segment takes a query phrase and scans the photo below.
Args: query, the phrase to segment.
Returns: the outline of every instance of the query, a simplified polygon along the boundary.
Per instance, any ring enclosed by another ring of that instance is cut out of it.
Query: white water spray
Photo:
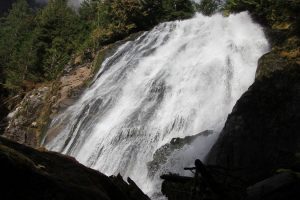
[[[161,146],[175,137],[183,137],[196,134],[205,130],[221,131],[227,117],[237,100],[247,89],[254,80],[258,58],[268,50],[268,44],[261,28],[252,22],[246,12],[226,17],[215,15],[211,17],[205,17],[200,14],[189,20],[172,22],[160,24],[151,31],[145,33],[134,41],[128,42],[120,47],[115,54],[105,60],[92,86],[86,90],[80,99],[63,113],[53,120],[51,128],[59,127],[61,131],[55,138],[46,144],[47,149],[61,152],[75,157],[82,163],[109,175],[120,173],[124,176],[129,176],[148,194],[155,190],[153,183],[147,176],[147,170],[146,163],[152,160],[153,153]],[[193,148],[187,148],[176,157],[177,165],[167,165],[170,171],[180,168],[191,163],[195,157],[203,157],[214,142],[216,134],[196,142]]]

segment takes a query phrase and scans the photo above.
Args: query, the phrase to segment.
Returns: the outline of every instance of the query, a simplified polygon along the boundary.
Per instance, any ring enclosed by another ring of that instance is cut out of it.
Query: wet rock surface
[[[75,199],[86,200],[92,199],[105,200],[145,200],[150,199],[140,191],[133,181],[126,183],[121,177],[115,178],[110,178],[94,170],[88,168],[80,164],[73,158],[56,153],[33,149],[0,137],[0,174],[2,183],[1,190],[1,199],[5,200],[18,199],[43,200],[41,199],[50,200]]]
[[[59,87],[58,91],[56,95],[51,97],[55,100],[55,102],[51,109],[53,114],[62,111],[72,104],[77,100],[84,89],[87,85],[84,83],[93,77],[93,70],[91,64],[85,64],[80,66],[79,66],[69,72],[65,75],[62,76],[59,81]]]
[[[164,145],[155,152],[153,156],[153,160],[151,162],[147,163],[148,171],[148,176],[153,177],[158,170],[159,170],[160,166],[164,165],[167,161],[169,156],[175,151],[181,149],[183,146],[191,144],[194,141],[199,137],[207,136],[214,133],[212,132],[214,131],[208,130],[203,132],[202,132],[193,136],[188,136],[184,138],[174,138],[168,143]]]

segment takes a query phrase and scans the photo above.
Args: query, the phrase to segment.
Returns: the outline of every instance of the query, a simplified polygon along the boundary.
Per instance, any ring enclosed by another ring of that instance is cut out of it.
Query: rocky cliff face
[[[299,132],[300,128],[300,67],[296,67],[286,70],[274,72],[270,77],[257,80],[242,97],[237,103],[233,111],[228,118],[225,126],[217,143],[215,144],[208,157],[208,164],[220,166],[233,170],[232,174],[242,178],[249,183],[253,183],[268,177],[274,173],[277,169],[284,168],[299,170],[300,166],[297,162],[297,155],[300,151],[300,136]]]
[[[50,86],[44,86],[33,90],[26,95],[22,101],[15,110],[15,111],[9,114],[8,118],[10,119],[9,124],[4,133],[4,136],[10,139],[18,142],[24,144],[26,144],[33,147],[37,146],[38,142],[37,132],[41,129],[43,118],[49,113],[48,110],[47,103],[50,98],[51,92]]]
[[[87,200],[93,199],[106,200],[150,200],[135,184],[130,178],[127,184],[120,176],[116,177],[108,177],[94,170],[85,167],[79,163],[73,158],[61,155],[57,153],[40,150],[36,150],[0,137],[0,174],[2,183],[1,190],[1,199],[6,200],[16,199],[45,200],[53,199],[54,200],[70,199]]]
[[[86,87],[86,83],[92,78],[93,72],[93,64],[90,62],[79,65],[75,65],[68,71],[67,71],[56,81],[35,86],[35,88],[28,92],[17,106],[13,112],[8,115],[8,125],[5,130],[3,136],[4,136],[14,141],[33,147],[38,147],[42,136],[42,134],[52,116],[62,111],[76,99],[82,90]]]
[[[64,73],[58,80],[33,86],[32,90],[26,93],[24,97],[20,101],[12,112],[3,121],[3,136],[14,141],[33,147],[38,147],[40,144],[41,138],[49,122],[54,115],[61,112],[76,100],[83,90],[87,86],[89,81],[93,76],[96,71],[95,67],[96,63],[89,60],[85,60],[81,57],[76,57],[69,66],[67,66]],[[101,60],[105,50],[101,50],[98,54],[97,58]],[[8,121],[8,125],[6,125],[5,121]]]

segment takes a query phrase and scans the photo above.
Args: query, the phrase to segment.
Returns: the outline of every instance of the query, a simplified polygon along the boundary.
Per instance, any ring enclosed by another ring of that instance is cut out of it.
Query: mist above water
[[[238,99],[254,81],[255,74],[258,58],[268,51],[268,43],[261,28],[253,22],[246,12],[226,17],[218,14],[208,18],[198,13],[193,19],[164,23],[156,26],[152,31],[146,32],[134,41],[130,41],[123,45],[110,57],[105,60],[91,87],[87,89],[79,100],[72,106],[53,120],[50,128],[61,130],[59,134],[45,145],[49,149],[73,156],[82,163],[109,175],[120,173],[123,177],[130,176],[147,194],[152,194],[158,190],[156,183],[160,181],[156,177],[148,177],[146,163],[151,161],[154,153],[157,149],[175,137],[183,137],[196,134],[205,130],[213,130],[218,133],[222,128],[228,115]],[[191,165],[195,158],[204,158],[217,137],[217,133],[208,137],[200,137],[194,144],[171,156],[168,162],[158,172],[173,171],[181,172],[183,166]]]

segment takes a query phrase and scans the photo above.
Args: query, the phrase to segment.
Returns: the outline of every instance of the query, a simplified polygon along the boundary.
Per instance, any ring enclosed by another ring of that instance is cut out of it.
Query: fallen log
[[[180,176],[176,174],[163,174],[165,175],[161,175],[160,178],[167,181],[179,183],[184,183],[192,181],[194,178],[195,177]]]

